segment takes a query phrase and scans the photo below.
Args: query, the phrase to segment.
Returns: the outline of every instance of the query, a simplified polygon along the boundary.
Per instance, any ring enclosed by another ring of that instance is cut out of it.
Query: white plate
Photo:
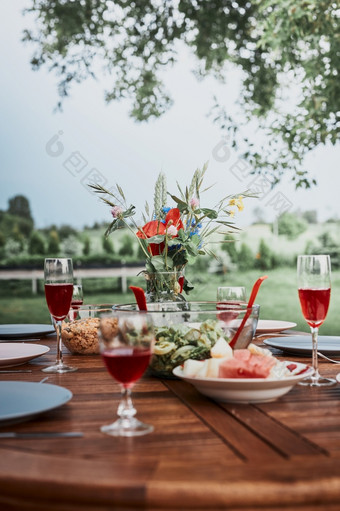
[[[273,320],[261,320],[261,318],[258,322],[256,330],[256,335],[270,333],[274,333],[284,331],[284,330],[293,328],[297,326],[297,324],[292,322]]]
[[[276,348],[288,353],[311,356],[312,352],[312,342],[311,335],[301,336],[303,335],[298,335],[294,336],[291,336],[275,338],[269,338],[262,342],[267,345]],[[318,351],[327,354],[340,354],[340,336],[318,336]]]
[[[46,346],[38,344],[22,343],[0,343],[0,367],[9,367],[24,364],[29,361],[48,352],[50,348]]]
[[[39,414],[56,408],[68,402],[72,397],[72,393],[66,388],[54,385],[29,382],[9,381],[2,381],[0,384],[0,426],[29,419]]]
[[[302,368],[308,368],[303,374],[290,376],[280,380],[258,379],[236,379],[214,378],[192,378],[184,376],[181,365],[177,367],[172,371],[176,376],[192,384],[200,393],[217,401],[225,402],[244,403],[261,403],[273,401],[290,391],[295,384],[309,376],[313,373],[313,369],[303,364],[299,364]],[[295,364],[297,363],[287,361],[286,364]]]
[[[0,339],[23,339],[33,337],[43,337],[56,331],[52,325],[37,324],[2,324],[0,327]]]

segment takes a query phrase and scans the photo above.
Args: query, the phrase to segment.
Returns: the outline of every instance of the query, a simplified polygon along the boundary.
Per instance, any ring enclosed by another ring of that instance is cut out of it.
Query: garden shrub
[[[224,241],[221,245],[221,249],[229,254],[230,258],[233,263],[237,263],[238,259],[238,255],[236,247],[236,241],[234,236],[230,234],[228,234],[224,237]]]
[[[273,253],[270,248],[265,242],[262,238],[259,243],[259,247],[258,252],[256,256],[255,267],[264,270],[268,270],[272,268],[273,266]]]
[[[83,243],[83,247],[82,252],[84,256],[88,256],[89,255],[91,250],[90,239],[87,235],[84,239]]]
[[[28,248],[28,250],[29,254],[34,255],[45,255],[46,251],[45,245],[45,241],[42,235],[37,231],[33,231],[29,239]]]
[[[132,238],[126,235],[121,239],[122,244],[119,250],[119,255],[124,256],[133,256],[134,254],[134,243]]]
[[[254,268],[255,262],[254,254],[253,253],[250,248],[246,243],[242,243],[240,249],[238,253],[238,268],[241,270],[248,270]]]
[[[306,231],[307,227],[307,222],[303,219],[298,217],[297,214],[286,212],[278,217],[278,234],[287,236],[288,240],[293,240],[297,238],[301,234]]]
[[[102,247],[103,249],[106,254],[114,254],[114,247],[111,238],[104,236],[103,235],[102,242]]]
[[[49,256],[56,256],[59,254],[60,248],[60,244],[58,232],[55,230],[51,230],[49,234],[48,241],[48,245],[47,252]]]

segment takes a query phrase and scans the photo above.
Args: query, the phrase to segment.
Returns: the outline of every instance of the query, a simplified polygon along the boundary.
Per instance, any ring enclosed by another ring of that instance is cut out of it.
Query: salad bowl
[[[156,341],[150,367],[152,374],[163,377],[174,377],[172,370],[187,359],[202,360],[210,357],[210,350],[221,337],[230,343],[245,317],[247,317],[234,349],[246,348],[252,340],[255,334],[259,313],[259,305],[253,305],[249,311],[246,304],[236,305],[227,305],[216,302],[157,302],[148,304],[148,312],[152,317],[156,332]],[[117,312],[121,313],[134,311],[138,310],[136,304],[114,305],[113,313]]]

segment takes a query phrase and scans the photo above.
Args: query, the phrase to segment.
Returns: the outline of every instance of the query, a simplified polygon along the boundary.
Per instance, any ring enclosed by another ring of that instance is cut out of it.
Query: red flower
[[[150,238],[156,235],[165,234],[166,229],[164,224],[157,220],[153,220],[144,225],[141,232],[140,230],[136,233],[137,237],[143,239]],[[164,249],[164,242],[160,243],[161,244],[150,243],[148,247],[149,252],[153,255],[160,255]]]
[[[184,227],[180,217],[180,212],[178,208],[174,208],[170,209],[166,216],[165,221],[165,226],[167,226],[168,225],[170,221],[172,221],[171,225],[173,225],[178,229],[176,230],[184,229]]]
[[[180,212],[178,208],[171,208],[167,214],[165,220],[165,224],[157,220],[151,221],[144,225],[143,228],[136,233],[137,237],[143,239],[150,238],[157,235],[165,235],[168,224],[173,225],[179,230],[184,228],[183,224],[180,218]],[[148,247],[149,252],[153,255],[161,255],[164,249],[165,244],[163,242],[159,244],[150,243]]]

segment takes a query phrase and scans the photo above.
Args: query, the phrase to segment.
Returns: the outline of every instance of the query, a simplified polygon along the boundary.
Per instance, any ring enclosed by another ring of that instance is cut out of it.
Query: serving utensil
[[[247,313],[245,314],[243,319],[238,329],[231,342],[230,343],[230,347],[232,348],[235,346],[238,339],[251,313],[251,310],[256,298],[259,289],[263,281],[269,277],[266,275],[261,277],[257,280],[253,286],[247,307]]]
[[[129,286],[129,289],[134,293],[137,304],[140,311],[147,311],[147,304],[144,290],[142,288],[134,286]]]

